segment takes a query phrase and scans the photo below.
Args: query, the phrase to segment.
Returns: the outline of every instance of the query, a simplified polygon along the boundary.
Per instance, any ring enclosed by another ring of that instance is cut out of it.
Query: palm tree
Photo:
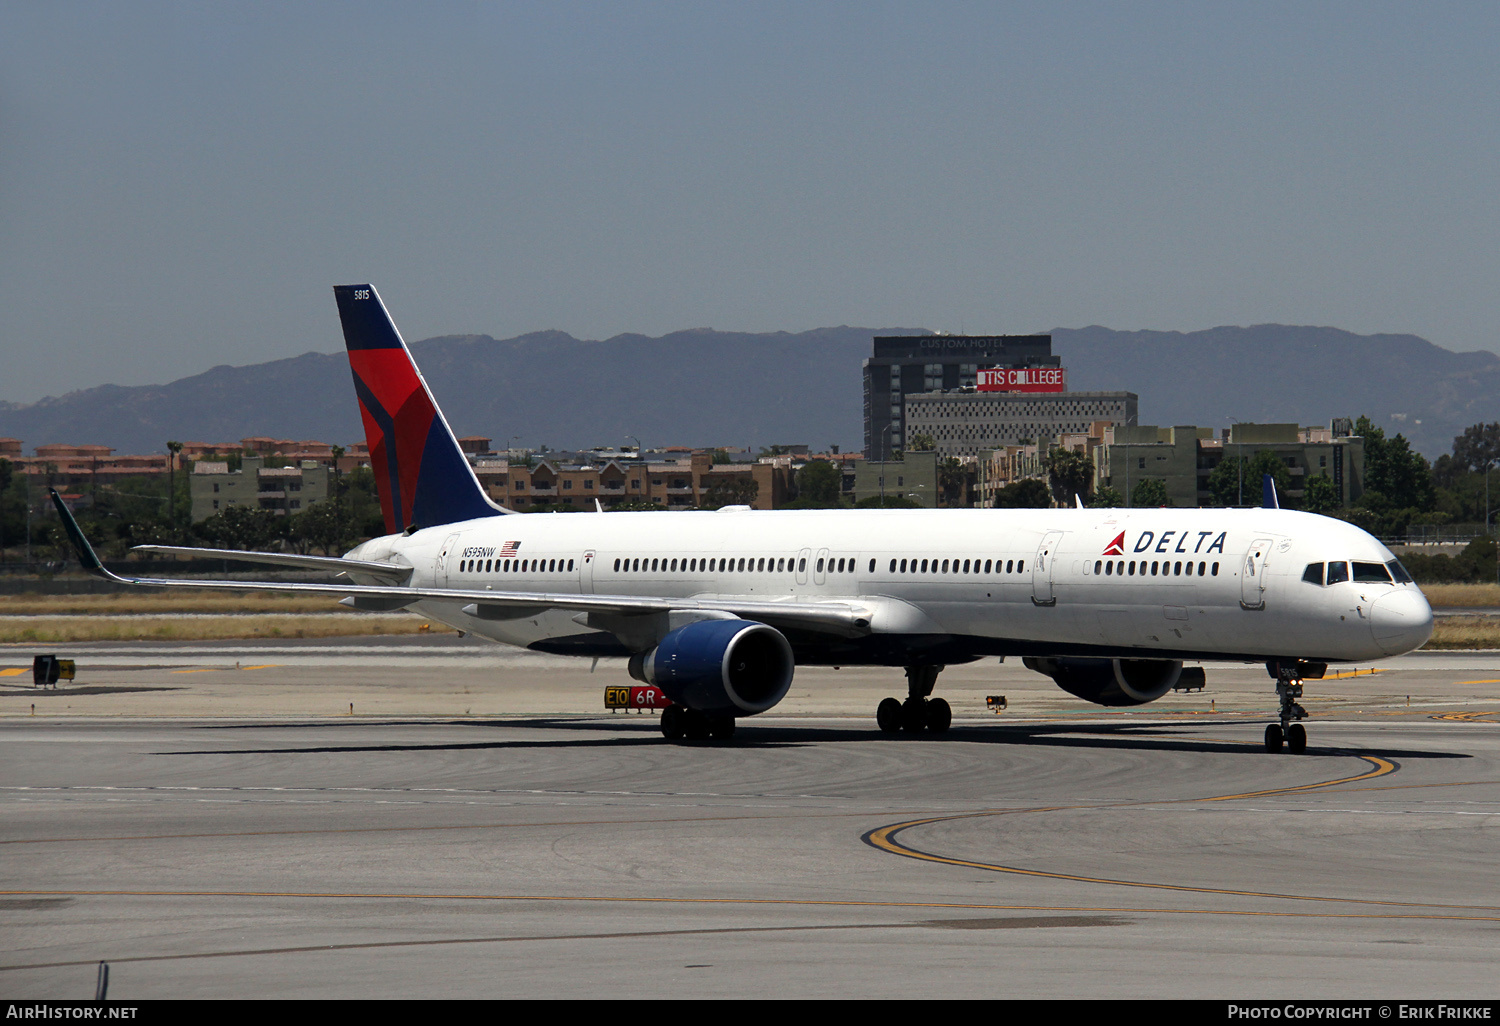
[[[177,520],[175,513],[176,502],[175,481],[175,469],[179,455],[183,447],[183,443],[175,440],[169,440],[166,444],[169,454],[169,494],[167,500],[167,516],[169,533],[175,540]]]

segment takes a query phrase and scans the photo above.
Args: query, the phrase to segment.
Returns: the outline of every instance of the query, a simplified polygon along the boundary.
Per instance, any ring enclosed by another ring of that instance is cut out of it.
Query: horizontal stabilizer
[[[223,559],[334,572],[354,572],[401,580],[410,576],[413,567],[390,563],[334,557],[206,548],[153,545],[133,546],[132,551],[181,556],[192,558]]]

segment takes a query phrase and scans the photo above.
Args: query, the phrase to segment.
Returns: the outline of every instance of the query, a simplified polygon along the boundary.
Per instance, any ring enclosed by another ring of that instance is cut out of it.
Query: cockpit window
[[[1384,564],[1390,571],[1396,582],[1400,584],[1414,583],[1414,580],[1398,559],[1393,559]]]
[[[1353,563],[1354,571],[1354,580],[1358,583],[1392,583],[1391,578],[1384,564],[1371,562],[1357,562]]]
[[[1302,577],[1303,581],[1322,586],[1324,577],[1324,563],[1314,563],[1307,566]]]
[[[1327,567],[1327,584],[1331,585],[1349,580],[1348,563],[1341,561],[1336,562],[1330,562]]]

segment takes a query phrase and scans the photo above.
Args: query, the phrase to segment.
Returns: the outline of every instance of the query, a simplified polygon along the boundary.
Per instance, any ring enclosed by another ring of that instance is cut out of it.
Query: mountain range
[[[695,328],[653,338],[631,333],[596,342],[549,330],[500,341],[485,335],[440,336],[411,344],[425,378],[457,434],[490,436],[496,446],[566,449],[639,441],[648,448],[670,445],[756,447],[778,443],[837,444],[849,452],[862,447],[862,364],[875,334],[926,334],[921,329],[838,327],[795,333],[738,333]],[[1454,353],[1411,334],[1356,335],[1336,328],[1260,325],[1189,332],[1119,331],[1097,326],[1051,331],[1072,390],[1126,390],[1138,393],[1141,424],[1223,426],[1237,421],[1327,424],[1331,417],[1368,415],[1389,434],[1402,433],[1429,459],[1450,450],[1453,438],[1470,424],[1500,419],[1500,356],[1487,351]],[[242,367],[221,366],[162,385],[95,387],[30,403],[0,403],[0,436],[23,439],[27,447],[54,442],[105,444],[127,453],[163,451],[166,440],[227,442],[258,435],[346,444],[363,438],[344,353],[313,353]]]

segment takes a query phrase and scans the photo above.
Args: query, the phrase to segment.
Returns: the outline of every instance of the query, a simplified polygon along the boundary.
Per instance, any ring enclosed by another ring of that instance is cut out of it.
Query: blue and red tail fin
[[[388,533],[399,533],[413,526],[430,527],[509,512],[489,501],[375,289],[370,284],[335,286],[335,293],[376,484]]]

